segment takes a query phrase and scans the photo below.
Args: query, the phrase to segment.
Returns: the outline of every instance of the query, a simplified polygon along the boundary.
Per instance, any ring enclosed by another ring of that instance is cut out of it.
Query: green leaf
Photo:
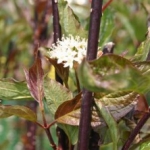
[[[71,142],[72,145],[75,145],[77,143],[78,139],[78,135],[79,127],[77,126],[72,126],[64,124],[58,124],[59,127],[62,128],[68,137],[70,142]]]
[[[139,149],[140,150],[149,150],[150,148],[150,141],[149,143],[150,139],[150,137],[149,135],[146,139],[142,140],[139,142],[131,146],[130,149],[131,150]]]
[[[79,79],[82,86],[87,89],[93,92],[106,92],[104,93],[115,91],[117,90],[132,91],[140,92],[141,93],[146,91],[149,90],[149,86],[150,80],[149,76],[142,74],[142,71],[138,70],[139,69],[135,67],[133,63],[132,63],[128,60],[120,56],[112,54],[106,54],[108,55],[104,55],[98,59],[93,61],[89,62],[89,64],[84,60],[80,66],[78,72]]]
[[[47,80],[49,81],[45,81],[44,84],[44,92],[47,104],[50,112],[54,115],[56,111],[60,104],[61,104],[66,101],[70,99],[72,99],[73,96],[71,91],[70,91],[62,85],[54,80]]]
[[[145,142],[141,144],[139,149],[142,150],[149,150],[150,148],[150,142],[148,141],[146,142]]]
[[[116,121],[120,120],[123,117],[134,108],[137,103],[137,93],[132,92],[128,91],[124,92],[119,92],[113,93],[106,95],[99,99],[95,99],[95,104],[96,102],[97,106],[101,107],[101,105],[104,105],[105,109],[109,110],[109,111],[115,120]],[[98,120],[99,114],[98,115],[97,110],[93,109],[93,113],[92,111],[93,117],[91,118],[94,118]],[[93,124],[95,126],[100,125],[100,121],[101,123],[105,122],[101,119],[102,118],[104,119],[102,115],[101,118],[99,119],[99,123],[98,121]]]
[[[145,61],[147,59],[150,48],[150,39],[148,36],[145,41],[142,42],[137,51],[135,55],[136,56],[134,56],[132,61],[136,62],[137,61]]]
[[[102,20],[100,28],[100,41],[99,45],[103,45],[107,43],[114,29],[114,17],[111,9],[106,9],[103,14],[102,16]]]
[[[6,150],[7,146],[10,144],[9,140],[6,140],[0,144],[0,149],[2,150]]]
[[[16,106],[1,105],[0,106],[0,118],[8,117],[12,115],[14,115],[25,119],[30,121],[35,122],[37,121],[37,117],[35,113],[30,109],[24,106],[14,105]],[[6,116],[3,115],[7,114],[6,115]]]
[[[0,118],[6,118],[11,116],[13,115],[6,112],[1,109],[0,110]]]
[[[58,5],[59,7],[60,23],[64,33],[66,35],[72,34],[73,36],[77,36],[76,35],[81,37],[85,37],[83,38],[87,37],[87,33],[82,27],[77,19],[77,18],[74,14],[72,10],[67,4],[67,3],[63,1],[59,1]]]
[[[0,79],[0,99],[5,100],[33,100],[33,98],[32,98],[25,82],[19,82],[12,79]]]
[[[150,142],[149,142],[142,144],[140,150],[149,150],[150,148]]]
[[[77,95],[77,96],[70,100],[66,101],[59,106],[55,114],[55,118],[57,121],[57,122],[65,124],[73,125],[75,126],[79,125],[80,109],[81,103],[80,105],[81,97],[81,93]]]
[[[96,108],[99,112],[97,113],[101,113],[100,114],[106,123],[110,131],[111,139],[112,137],[113,146],[113,150],[117,150],[118,137],[119,133],[118,134],[117,124],[116,122],[110,113],[108,109],[109,108],[106,108],[99,100],[99,103],[96,103],[95,101]]]
[[[114,143],[110,143],[108,144],[104,144],[100,146],[99,150],[112,150],[113,144]],[[113,150],[114,150],[114,149],[113,148]]]

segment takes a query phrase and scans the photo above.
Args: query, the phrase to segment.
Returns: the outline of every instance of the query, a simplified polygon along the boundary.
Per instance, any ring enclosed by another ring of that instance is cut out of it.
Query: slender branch
[[[59,21],[59,14],[58,9],[57,0],[52,0],[52,5],[53,21],[53,27],[54,41],[55,45],[57,41],[59,39],[61,39],[61,27]],[[68,139],[66,134],[65,134],[63,130],[58,127],[57,126],[56,133],[57,131],[58,141],[58,150],[66,150],[67,148]],[[55,75],[56,81],[57,81],[62,84],[63,84],[63,81],[62,80],[55,71]]]
[[[35,25],[34,34],[34,39],[35,53],[36,53],[38,49],[37,45],[41,44],[45,39],[46,41],[47,35],[47,24],[48,22],[47,17],[50,7],[50,2],[47,0],[46,5],[45,3],[45,8],[40,22],[39,19],[39,14],[37,9],[40,4],[40,3],[41,2],[37,1],[35,9],[35,14],[34,21]],[[56,150],[56,146],[53,139],[51,134],[49,128],[47,128],[47,123],[46,119],[43,105],[43,100],[42,103],[38,104],[40,105],[41,115],[42,115],[43,123],[44,125],[39,124],[41,123],[35,123],[37,124],[41,127],[44,128],[44,129],[46,133],[50,143],[53,149]],[[38,54],[40,57],[39,51]]]
[[[56,144],[55,144],[51,134],[49,128],[57,122],[55,121],[54,121],[50,124],[48,126],[45,118],[45,115],[43,115],[43,119],[44,125],[39,124],[41,123],[36,122],[36,124],[44,129],[46,133],[52,148],[55,150],[57,149],[57,148]]]
[[[124,145],[122,149],[123,150],[128,150],[129,148],[136,136],[138,134],[145,123],[149,118],[150,116],[150,112],[147,113],[146,112],[138,123],[134,130],[132,132],[127,140]]]
[[[89,144],[89,140],[91,128],[90,124],[91,122],[91,115],[93,100],[92,92],[89,91],[85,89],[83,91],[83,95],[81,107],[81,113],[79,131],[78,149],[79,150],[88,150]],[[98,44],[99,33],[100,29],[100,25],[102,13],[102,0],[93,0],[92,3],[91,9],[90,24],[89,34],[88,41],[87,55],[86,59],[88,60],[92,60],[96,58],[97,54]]]
[[[102,8],[102,12],[106,10],[106,9],[110,4],[113,0],[109,0]]]
[[[100,28],[100,21],[102,14],[102,0],[93,0],[92,2],[91,11],[90,22],[90,26],[88,40],[87,54],[87,58],[86,58],[87,60],[91,60],[95,59],[97,55],[98,43],[99,34]]]
[[[44,126],[38,122],[35,122],[35,124],[36,124],[42,128],[44,128]]]
[[[137,125],[131,133],[129,137],[125,143],[122,149],[123,150],[127,150],[129,148],[136,136],[139,132],[143,126],[150,117],[150,109],[149,107],[149,112],[144,114],[142,118],[138,123]],[[146,59],[146,61],[149,61],[150,59],[150,50]]]
[[[57,122],[56,120],[54,121],[49,124],[48,124],[47,128],[49,128]]]
[[[53,20],[53,32],[54,36],[53,34],[54,38],[54,42],[56,45],[57,40],[62,38],[60,37],[62,36],[61,33],[61,27],[59,21],[59,14],[58,9],[57,0],[52,0],[52,6]],[[55,73],[55,75],[56,81],[57,81],[62,84],[63,84],[63,82],[61,78],[59,77],[57,73]]]
[[[52,148],[55,150],[57,149],[56,144],[54,142],[51,134],[49,128],[45,128],[45,132],[46,132],[48,138]]]
[[[44,127],[47,127],[47,123],[44,110],[41,111],[43,121]]]
[[[54,38],[54,42],[56,45],[57,40],[60,39],[61,39],[61,27],[59,21],[59,14],[58,9],[57,0],[52,0],[52,6],[53,10],[52,8],[53,16],[53,24]]]

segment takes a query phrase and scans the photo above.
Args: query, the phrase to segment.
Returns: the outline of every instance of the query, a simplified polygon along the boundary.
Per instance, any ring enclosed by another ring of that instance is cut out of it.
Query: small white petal
[[[64,63],[64,67],[68,67],[72,68],[73,66],[73,62],[75,61],[79,63],[81,63],[82,59],[85,57],[87,48],[87,40],[79,37],[80,36],[75,36],[75,37],[71,35],[67,36],[69,37],[65,37],[63,36],[61,41],[59,40],[58,40],[56,45],[54,44],[52,44],[51,49],[53,50],[49,52],[50,59],[51,58],[55,58],[57,59],[57,63]]]

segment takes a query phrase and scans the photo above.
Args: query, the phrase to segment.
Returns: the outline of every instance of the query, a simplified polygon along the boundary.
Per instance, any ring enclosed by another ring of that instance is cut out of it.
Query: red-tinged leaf
[[[44,96],[43,83],[43,81],[44,73],[42,68],[41,59],[37,57],[33,65],[29,70],[30,71],[25,70],[25,74],[27,82],[28,87],[32,96],[37,102],[41,102]]]
[[[81,104],[81,93],[78,95],[73,99],[65,102],[61,105],[59,106],[55,114],[55,119],[56,119],[67,114],[68,113],[73,112],[71,111],[78,109],[76,108],[80,108]]]
[[[47,48],[41,48],[39,49],[43,56],[45,56],[53,66],[54,66],[57,73],[63,81],[66,86],[67,86],[68,82],[69,71],[69,67],[64,68],[64,64],[60,63],[60,64],[57,63],[57,59],[53,59],[49,57],[49,52],[48,54],[49,49]]]
[[[135,110],[136,110],[140,112],[149,112],[149,108],[148,104],[144,95],[140,95],[138,96],[138,100]]]
[[[110,94],[104,96],[99,99],[95,99],[95,103],[99,106],[100,105],[102,105],[106,108],[104,109],[108,109],[115,120],[116,121],[120,120],[123,117],[134,108],[137,102],[137,94],[133,92],[127,91],[129,92],[121,92]],[[81,114],[80,109],[81,105],[80,103],[81,99],[81,95],[77,95],[74,99],[67,101],[60,105],[57,110],[55,116],[55,118],[58,123],[71,125],[78,126],[79,124],[80,116]],[[92,112],[92,117],[91,126],[98,129],[100,125],[105,125],[105,121],[104,120],[99,114],[95,108],[94,106]]]
[[[14,115],[25,119],[30,121],[35,122],[37,121],[37,117],[35,113],[30,109],[24,106],[15,105],[15,106],[4,105],[0,105],[0,118],[4,118]]]
[[[149,107],[146,99],[144,95],[140,95],[136,98],[138,99],[137,104],[134,110],[134,118],[136,118],[136,120],[140,120],[143,116],[144,114],[149,112]]]

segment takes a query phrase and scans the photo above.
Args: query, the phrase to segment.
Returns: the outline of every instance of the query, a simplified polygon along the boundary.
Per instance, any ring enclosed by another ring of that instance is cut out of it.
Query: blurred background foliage
[[[50,46],[52,42],[52,17],[51,13],[52,11],[50,6],[46,18],[47,23],[46,34],[46,38],[38,38],[38,31],[44,23],[42,21],[42,15],[45,11],[47,2],[47,0],[22,0],[24,1],[16,0],[0,0],[0,78],[5,78],[11,77],[17,80],[24,80],[23,66],[29,68],[33,62],[34,47],[37,42],[41,46]],[[124,0],[120,1],[114,0],[113,1],[110,6],[104,11],[102,21],[99,46],[103,47],[104,44],[109,41],[113,41],[115,44],[115,53],[120,54],[128,50],[127,56],[133,55],[137,49],[140,43],[145,39],[145,35],[147,30],[148,20],[150,13],[150,0]],[[26,132],[25,126],[26,122],[22,120],[15,117],[10,117],[9,119],[0,119],[0,150],[22,150],[26,142],[27,138],[25,134]],[[69,5],[73,10],[78,17],[85,29],[88,29],[88,25],[90,9],[90,4],[89,0],[68,0]],[[47,140],[47,138],[41,129],[38,129],[37,134],[37,150],[51,149]],[[43,66],[46,72],[49,67],[43,59]],[[5,104],[11,104],[10,101],[1,101]],[[24,105],[27,102],[18,102]],[[19,103],[16,101],[12,103],[18,104]],[[55,135],[55,130],[53,130],[53,135]],[[108,1],[104,0],[104,4]],[[38,39],[39,41],[35,41]]]

